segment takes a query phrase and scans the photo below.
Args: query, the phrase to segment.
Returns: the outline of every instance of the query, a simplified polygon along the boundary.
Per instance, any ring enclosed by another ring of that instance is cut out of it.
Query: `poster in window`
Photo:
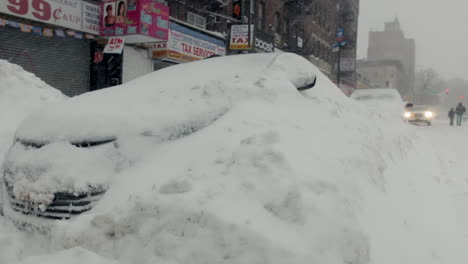
[[[103,23],[102,23],[106,28],[114,26],[116,22],[115,11],[115,2],[109,2],[104,5],[105,14],[103,17]]]
[[[122,0],[118,0],[120,1],[117,1],[117,12],[116,23],[119,24],[125,24],[126,22],[126,21],[127,13],[126,15],[127,9],[126,11],[127,7],[126,2]]]
[[[128,11],[133,11],[137,10],[137,0],[129,0],[128,3]]]

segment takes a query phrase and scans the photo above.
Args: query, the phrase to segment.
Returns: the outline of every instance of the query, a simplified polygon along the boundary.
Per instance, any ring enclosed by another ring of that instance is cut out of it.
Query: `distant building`
[[[371,83],[369,79],[368,79],[364,76],[357,72],[356,75],[356,89],[369,89],[374,88]]]
[[[371,88],[393,88],[398,90],[401,95],[405,100],[409,100],[410,98],[405,87],[408,77],[404,70],[403,64],[398,60],[381,60],[379,61],[359,61],[358,66],[357,73],[363,80],[367,80],[368,83]]]
[[[415,43],[414,39],[405,38],[404,33],[397,18],[394,21],[385,23],[384,31],[374,31],[369,33],[369,44],[367,58],[367,62],[359,66],[358,72],[368,77],[370,81],[380,87],[391,86],[398,89],[403,97],[407,99],[412,99],[414,95],[415,65]],[[377,68],[374,70],[370,69],[373,67]]]

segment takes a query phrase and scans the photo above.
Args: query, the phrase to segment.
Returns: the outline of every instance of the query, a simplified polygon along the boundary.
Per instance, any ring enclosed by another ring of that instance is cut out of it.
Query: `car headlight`
[[[405,112],[404,115],[405,118],[410,118],[411,117],[411,113],[409,112]]]
[[[429,111],[425,112],[425,117],[430,118],[434,117],[433,116],[433,113]]]

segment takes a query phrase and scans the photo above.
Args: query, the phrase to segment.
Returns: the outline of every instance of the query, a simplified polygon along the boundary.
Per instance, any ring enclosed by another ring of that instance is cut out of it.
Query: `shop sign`
[[[279,47],[281,44],[282,38],[280,34],[276,33],[275,32],[274,38],[275,46]]]
[[[104,53],[112,53],[121,54],[123,50],[124,46],[125,39],[122,37],[111,37],[108,43],[104,49]]]
[[[0,0],[0,13],[3,13],[15,16],[58,26],[88,33],[99,34],[99,6],[94,4],[79,0]]]
[[[297,47],[299,48],[303,48],[303,39],[300,37],[298,37],[297,40]]]
[[[157,42],[153,44],[153,58],[162,59],[168,59],[180,62],[189,62],[203,59],[215,55],[225,56],[226,50],[225,45],[223,41],[215,38],[190,29],[174,23],[171,23],[169,33],[169,41]]]
[[[154,42],[168,39],[169,19],[169,7],[151,0],[109,0],[100,3],[101,9],[100,36],[136,36],[133,38],[127,37],[126,41],[129,43],[134,42]]]
[[[249,30],[248,25],[244,24],[240,25],[232,25],[231,28],[230,49],[233,50],[251,50],[254,43],[251,43],[251,45],[249,48]],[[251,34],[251,39],[253,39],[254,31],[254,27],[252,24],[250,32]]]
[[[257,52],[261,52],[270,53],[274,52],[274,39],[273,35],[271,35],[262,31],[258,31],[256,32],[255,41],[255,48]]]

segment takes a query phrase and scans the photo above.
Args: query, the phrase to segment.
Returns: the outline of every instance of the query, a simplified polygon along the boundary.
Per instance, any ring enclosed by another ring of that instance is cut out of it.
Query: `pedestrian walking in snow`
[[[448,116],[450,120],[450,126],[453,126],[454,124],[455,111],[454,108],[451,108],[451,109],[448,114]]]
[[[463,114],[466,112],[466,108],[461,104],[463,103],[459,103],[455,110],[455,112],[457,119],[457,126],[461,126],[463,118]]]

